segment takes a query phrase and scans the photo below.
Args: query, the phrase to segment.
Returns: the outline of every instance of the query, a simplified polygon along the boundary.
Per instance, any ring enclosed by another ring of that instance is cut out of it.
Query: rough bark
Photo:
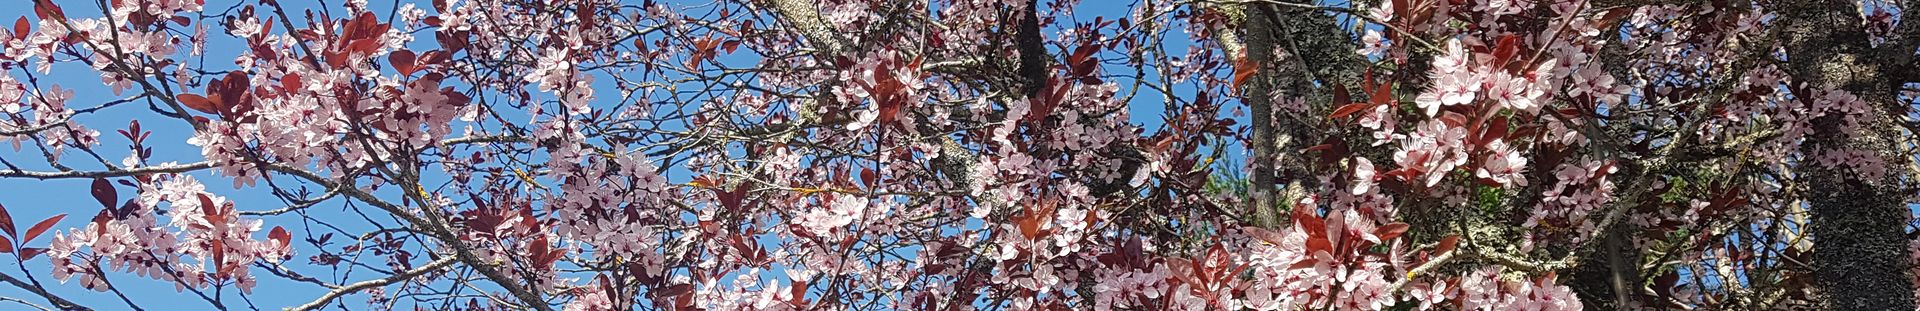
[[[1331,90],[1323,87],[1327,84],[1354,80],[1363,66],[1351,37],[1341,29],[1334,17],[1318,9],[1262,3],[1250,3],[1236,7],[1234,14],[1242,18],[1245,36],[1244,58],[1258,70],[1238,94],[1251,110],[1250,195],[1255,221],[1269,226],[1282,221],[1276,211],[1287,199],[1306,196],[1308,191],[1293,179],[1314,176],[1303,158],[1290,157],[1288,150],[1297,150],[1320,142],[1319,137],[1328,134],[1324,129],[1324,117],[1337,103],[1330,103]],[[1307,105],[1301,109],[1277,109],[1275,101],[1286,98],[1306,98]],[[1222,43],[1232,57],[1235,47],[1230,42]]]
[[[1016,38],[1019,49],[1019,74],[1024,78],[1023,95],[1034,96],[1044,87],[1049,74],[1047,70],[1046,61],[1048,57],[1037,11],[1039,3],[1035,0],[1028,0],[1023,10],[1018,16],[1019,27]]]
[[[1236,70],[1259,70],[1240,91],[1240,97],[1251,108],[1251,140],[1249,144],[1252,150],[1249,160],[1251,167],[1250,186],[1251,211],[1256,223],[1261,226],[1277,226],[1279,221],[1275,208],[1280,199],[1275,188],[1277,153],[1277,140],[1274,125],[1274,112],[1272,99],[1269,95],[1274,87],[1272,64],[1275,48],[1274,21],[1263,14],[1251,14],[1270,4],[1252,4],[1242,13],[1247,13],[1245,26],[1246,30],[1245,55],[1233,55],[1237,57],[1245,57],[1247,61],[1239,66],[1257,66],[1253,68],[1240,68]]]
[[[1907,272],[1908,254],[1903,232],[1907,211],[1895,177],[1872,180],[1853,172],[1803,161],[1798,172],[1808,189],[1812,217],[1810,231],[1814,238],[1815,277],[1829,307],[1835,310],[1913,310],[1912,287]],[[1845,1],[1793,1],[1776,10],[1786,31],[1786,45],[1790,74],[1813,88],[1836,86],[1882,108],[1894,109],[1896,84],[1891,83],[1869,42],[1853,3]],[[1904,156],[1892,153],[1891,140],[1897,133],[1889,133],[1890,114],[1875,112],[1860,117],[1864,125],[1857,133],[1843,133],[1838,127],[1839,115],[1815,119],[1813,132],[1802,146],[1803,153],[1813,155],[1823,150],[1855,149],[1879,152],[1890,164],[1904,161]],[[1890,166],[1888,172],[1898,172],[1897,168]]]
[[[833,30],[826,25],[818,10],[819,6],[809,0],[770,0],[774,11],[782,16],[786,21],[806,38],[813,43],[815,48],[821,50],[826,54],[832,54],[846,52],[845,43],[835,36]]]

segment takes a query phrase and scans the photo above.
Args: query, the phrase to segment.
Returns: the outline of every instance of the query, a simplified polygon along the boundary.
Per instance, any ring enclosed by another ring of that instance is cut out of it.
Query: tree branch
[[[31,178],[43,180],[52,179],[95,178],[120,177],[159,173],[180,173],[211,168],[216,165],[211,161],[202,161],[193,163],[172,165],[140,167],[116,170],[98,171],[71,171],[49,172],[15,170],[5,171],[0,171],[0,178]]]
[[[82,306],[71,301],[57,296],[40,288],[27,283],[4,273],[0,273],[0,280],[40,296],[48,300],[58,308],[65,310],[92,310],[92,309]]]
[[[772,4],[772,8],[777,14],[781,15],[804,36],[810,41],[823,46],[828,55],[837,54],[847,52],[846,45],[835,36],[832,28],[826,25],[818,10],[819,6],[812,1],[804,0],[767,0]]]
[[[370,288],[384,286],[408,280],[420,275],[446,268],[456,262],[456,257],[448,256],[419,267],[413,270],[403,271],[385,278],[369,280],[350,284],[328,292],[312,302],[299,306],[285,309],[302,311],[317,310],[324,307],[335,299],[351,293]]]

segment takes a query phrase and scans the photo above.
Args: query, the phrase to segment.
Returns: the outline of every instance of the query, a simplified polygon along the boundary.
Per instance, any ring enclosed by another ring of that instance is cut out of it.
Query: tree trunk
[[[1245,59],[1259,70],[1237,94],[1252,109],[1252,118],[1250,195],[1256,221],[1271,226],[1282,220],[1276,209],[1289,203],[1284,200],[1308,195],[1307,187],[1295,179],[1315,177],[1307,157],[1291,157],[1289,151],[1320,143],[1319,138],[1325,134],[1325,116],[1336,103],[1331,103],[1332,91],[1325,85],[1357,79],[1364,64],[1355,52],[1356,48],[1350,35],[1342,31],[1334,17],[1320,10],[1263,3],[1240,5],[1238,14],[1245,22]],[[1278,110],[1275,101],[1283,98],[1304,98],[1305,106]],[[1287,186],[1283,192],[1280,187],[1283,183]]]
[[[1904,233],[1907,211],[1895,172],[1901,171],[1893,163],[1905,163],[1905,157],[1893,151],[1891,140],[1898,133],[1888,133],[1888,123],[1906,108],[1896,104],[1896,85],[1889,79],[1871,47],[1853,2],[1846,1],[1807,1],[1787,3],[1778,10],[1785,30],[1790,75],[1812,89],[1833,86],[1858,96],[1877,109],[1857,116],[1861,125],[1856,132],[1848,133],[1839,128],[1842,116],[1835,114],[1813,120],[1813,130],[1801,148],[1804,157],[1799,168],[1800,183],[1808,186],[1816,279],[1829,307],[1835,310],[1914,310],[1912,287],[1907,272],[1908,253]],[[1877,153],[1885,162],[1886,178],[1872,178],[1846,168],[1815,164],[1811,158],[1829,150],[1861,150]],[[1813,104],[1813,98],[1798,98],[1802,103]],[[1810,111],[1825,109],[1814,105]]]
[[[1274,112],[1271,94],[1274,87],[1273,70],[1276,25],[1272,19],[1258,13],[1267,4],[1248,4],[1242,10],[1246,19],[1246,55],[1229,55],[1233,57],[1245,57],[1247,61],[1235,66],[1256,66],[1252,68],[1239,68],[1235,70],[1259,70],[1241,90],[1239,95],[1251,110],[1251,136],[1249,144],[1252,150],[1249,160],[1251,171],[1249,193],[1252,201],[1249,209],[1257,225],[1270,227],[1279,225],[1279,218],[1275,209],[1279,200],[1275,186],[1277,172],[1275,166],[1278,159],[1276,132],[1274,126]]]

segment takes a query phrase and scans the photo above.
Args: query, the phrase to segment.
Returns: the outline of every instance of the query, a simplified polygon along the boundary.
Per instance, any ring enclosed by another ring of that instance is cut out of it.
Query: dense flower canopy
[[[1920,11],[1912,1],[1460,0],[1289,1],[1285,0],[731,0],[727,1],[495,0],[367,1],[37,0],[5,33],[0,78],[0,184],[88,181],[61,188],[100,203],[57,207],[58,217],[15,220],[0,208],[0,248],[22,267],[0,277],[27,297],[8,301],[60,309],[142,309],[126,292],[170,288],[211,309],[878,310],[1471,310],[1913,308],[1912,264],[1920,260],[1908,204],[1915,196],[1915,47],[1920,44]],[[299,300],[254,300],[267,283]]]

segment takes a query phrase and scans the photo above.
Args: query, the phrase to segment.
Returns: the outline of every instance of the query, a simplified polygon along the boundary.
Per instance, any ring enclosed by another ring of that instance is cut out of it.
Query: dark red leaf
[[[328,51],[323,53],[325,63],[330,67],[336,69],[343,68],[346,63],[347,53],[339,51]]]
[[[529,253],[539,267],[548,267],[554,262],[549,259],[558,259],[556,258],[547,258],[550,248],[549,242],[545,235],[541,235],[529,242]]]
[[[221,108],[232,108],[227,106],[231,106],[245,96],[251,87],[248,75],[244,72],[236,70],[230,71],[218,82],[222,85],[218,91],[218,95],[225,100],[220,102]]]
[[[892,125],[897,120],[901,110],[905,104],[903,101],[891,99],[889,100],[884,100],[878,104],[878,109],[875,124],[884,127]],[[891,92],[895,90],[889,89],[889,93],[881,93],[883,98],[890,98],[895,96]]]
[[[441,50],[429,50],[431,51],[424,52],[420,54],[416,61],[416,67],[435,65],[442,63],[448,58],[448,52]]]
[[[104,209],[99,212],[96,215],[91,221],[96,229],[96,235],[104,235],[106,231],[108,222],[114,219],[113,212],[109,209]]]
[[[376,39],[368,38],[370,39],[360,39],[351,41],[347,46],[348,47],[347,51],[365,54],[370,54],[376,50],[379,46],[380,42]]]
[[[207,113],[217,113],[220,111],[211,100],[200,95],[192,94],[180,94],[176,96],[177,101],[182,104],[191,109]]]
[[[1586,182],[1590,183],[1595,182],[1611,174],[1618,162],[1612,161],[1608,161],[1595,169],[1595,171],[1592,175]]]
[[[204,194],[200,194],[198,197],[202,210],[204,219],[209,223],[216,228],[220,227],[224,222],[224,217],[219,216],[219,207],[214,204],[210,197]]]
[[[45,252],[48,249],[44,248],[39,248],[25,247],[20,249],[19,253],[22,257],[22,260],[30,260]]]
[[[1517,53],[1521,44],[1517,41],[1520,37],[1517,35],[1510,34],[1500,38],[1493,51],[1494,61],[1495,64],[1506,64],[1511,61],[1513,56]]]
[[[1665,296],[1670,296],[1674,288],[1678,283],[1680,276],[1677,271],[1669,271],[1659,276],[1653,278],[1653,290],[1658,294]]]
[[[1378,227],[1373,233],[1383,241],[1394,239],[1404,234],[1410,227],[1407,223],[1393,223]]]
[[[13,248],[13,242],[9,239],[5,237],[0,237],[0,253],[12,253],[14,249]]]
[[[400,49],[389,54],[388,59],[393,68],[404,76],[409,76],[414,72],[415,66],[416,54],[410,50],[404,49]]]
[[[1310,253],[1317,251],[1333,252],[1333,246],[1330,240],[1325,237],[1315,236],[1307,239],[1306,244],[1306,250]],[[1309,230],[1313,232],[1318,230]]]
[[[564,255],[569,249],[563,248],[551,248],[544,256],[542,262],[549,266],[550,266]]]
[[[1352,114],[1372,108],[1375,104],[1367,103],[1352,103],[1341,106],[1332,112],[1329,118],[1336,119],[1344,118]]]
[[[749,187],[744,184],[740,184],[734,186],[731,190],[723,191],[719,188],[712,188],[717,200],[728,210],[736,210],[742,207]]]
[[[10,214],[4,205],[0,205],[0,230],[2,230],[10,237],[18,237],[17,232]]]
[[[43,220],[29,228],[25,236],[22,240],[22,243],[28,242],[33,240],[46,231],[50,229],[67,215],[63,213]]]
[[[1246,227],[1242,229],[1249,235],[1257,239],[1271,244],[1278,245],[1282,244],[1284,240],[1284,235],[1280,233],[1267,229],[1258,227]]]
[[[455,53],[461,51],[466,48],[467,42],[466,36],[470,33],[465,31],[453,31],[455,32],[440,31],[435,34],[437,42],[449,53]],[[634,40],[636,47],[644,50],[643,40]]]
[[[1166,264],[1172,274],[1179,280],[1185,283],[1195,285],[1192,287],[1199,287],[1199,280],[1195,274],[1194,263],[1190,260],[1183,258],[1168,258]]]
[[[1042,224],[1039,220],[1039,217],[1033,217],[1030,215],[1027,217],[1019,217],[1014,220],[1018,229],[1020,234],[1030,240],[1034,239],[1040,236],[1040,228]]]
[[[1234,73],[1232,83],[1232,88],[1237,91],[1243,90],[1243,86],[1247,80],[1260,70],[1260,64],[1253,62],[1248,58],[1243,56],[1238,59],[1234,66]]]
[[[103,208],[113,208],[119,200],[116,189],[111,182],[103,178],[95,178],[92,183],[91,194]]]
[[[1415,16],[1410,12],[1412,8],[1409,0],[1391,0],[1391,5],[1393,9],[1393,16],[1405,17]]]
[[[13,27],[13,34],[14,40],[24,40],[31,30],[31,23],[23,16],[17,19]]]
[[[1379,85],[1373,88],[1372,92],[1369,96],[1369,102],[1375,105],[1385,105],[1393,102],[1392,91],[1392,84],[1390,83]]]
[[[229,266],[225,261],[225,248],[224,240],[220,239],[211,239],[211,251],[212,259],[216,272],[216,279],[221,280],[225,280],[228,275]]]
[[[1507,117],[1500,117],[1496,116],[1489,127],[1485,129],[1485,134],[1480,138],[1481,142],[1489,142],[1495,139],[1504,139],[1511,133],[1510,122]]]
[[[1094,72],[1098,64],[1099,59],[1093,55],[1103,47],[1097,44],[1088,44],[1075,48],[1075,50],[1068,58],[1067,64],[1069,65],[1069,77],[1082,77],[1093,78]]]
[[[1449,235],[1441,239],[1433,251],[1437,254],[1445,253],[1451,251],[1457,247],[1460,236],[1456,234],[1454,235]]]
[[[1335,82],[1332,85],[1332,98],[1333,100],[1332,105],[1344,105],[1352,103],[1349,92],[1342,84]]]
[[[793,298],[792,304],[796,306],[805,305],[805,293],[809,285],[809,280],[793,280],[790,286],[791,293],[790,293]]]
[[[52,19],[60,20],[65,19],[65,15],[60,7],[49,0],[35,0],[35,5],[34,9],[37,17],[43,20],[51,18]]]
[[[281,242],[281,245],[290,245],[291,235],[287,230],[280,226],[276,226],[270,231],[268,236],[270,240]]]
[[[1466,126],[1468,119],[1466,116],[1452,111],[1444,111],[1437,119],[1447,125],[1453,127],[1462,127]]]
[[[1316,215],[1312,207],[1302,206],[1296,206],[1293,210],[1293,219],[1299,229],[1305,232],[1310,236],[1320,237],[1324,238],[1326,225],[1323,219]]]
[[[299,74],[290,72],[283,76],[281,81],[282,83],[282,89],[288,92],[297,92],[303,88],[303,82]]]
[[[876,171],[870,168],[863,168],[859,176],[865,187],[870,190],[876,185],[877,181],[878,175]]]
[[[253,36],[257,39],[264,38],[272,33],[273,28],[275,24],[273,17],[267,17],[264,22],[261,23],[262,29]]]

